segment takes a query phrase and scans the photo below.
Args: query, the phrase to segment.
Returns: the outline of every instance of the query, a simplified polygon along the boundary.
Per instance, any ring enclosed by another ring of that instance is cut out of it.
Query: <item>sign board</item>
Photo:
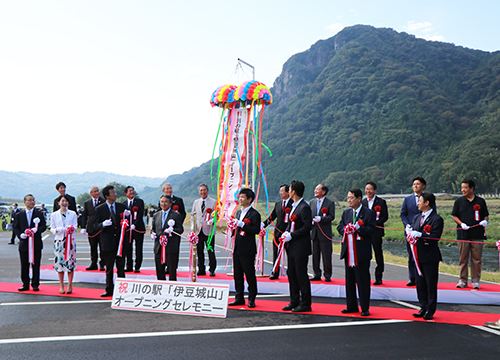
[[[155,281],[121,278],[117,278],[114,289],[113,298],[111,306],[114,309],[157,312],[173,314],[218,317],[226,318],[227,313],[227,308],[229,293],[229,284],[209,284],[188,282],[164,281],[159,280]]]

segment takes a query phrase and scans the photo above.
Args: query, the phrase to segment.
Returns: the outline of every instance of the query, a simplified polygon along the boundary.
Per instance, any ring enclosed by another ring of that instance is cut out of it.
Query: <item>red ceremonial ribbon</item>
[[[237,220],[234,218],[226,218],[227,228],[225,240],[224,250],[226,250],[230,249],[230,245],[234,242],[234,237],[233,235],[234,231],[237,227]]]
[[[290,217],[290,219],[292,222],[290,229],[290,232],[294,232],[295,230],[295,221],[297,220],[297,216],[296,214],[292,214]]]
[[[206,222],[210,220],[210,217],[213,210],[211,208],[207,208],[206,211],[204,221]]]
[[[252,222],[248,219],[244,219],[243,221],[245,225],[250,225],[251,223]],[[241,236],[245,236],[246,235],[245,231],[241,230],[240,233]]]
[[[74,226],[69,226],[66,230],[66,234],[65,251],[65,255],[64,259],[65,261],[69,260],[71,256],[71,252],[72,236],[74,234],[75,230]]]
[[[135,206],[132,208],[134,215],[134,220],[136,220],[137,216],[137,214],[138,210],[139,210],[137,206]]]
[[[190,244],[190,248],[189,267],[189,274],[193,274],[193,270],[196,265],[193,261],[194,245],[198,244],[199,240],[198,236],[193,232],[190,232],[187,237],[188,240]],[[194,272],[195,276],[195,280],[196,278],[196,272]]]
[[[432,226],[430,225],[425,225],[423,229],[424,229],[424,232],[428,235],[430,235],[432,231]]]
[[[117,256],[120,256],[121,258],[123,251],[123,243],[125,232],[125,230],[128,225],[128,220],[126,219],[122,219],[121,222],[121,231],[118,249],[117,252]],[[122,214],[119,214],[122,216],[123,212]]]
[[[178,205],[174,205],[173,208],[174,211],[178,212],[179,210],[179,206]]]
[[[34,264],[34,233],[32,229],[28,228],[24,232],[28,238],[28,257],[29,263]]]
[[[325,207],[324,206],[321,210],[321,211],[323,215],[323,217],[326,217],[328,213],[328,209]]]
[[[291,209],[289,208],[285,208],[285,212],[284,223],[288,223],[289,217],[289,216]]]
[[[284,258],[285,246],[285,242],[283,241],[286,236],[286,233],[283,233],[279,239],[278,251],[278,255],[276,261],[273,266],[273,273],[277,274],[279,273],[280,261],[283,265],[282,259]],[[282,272],[283,274],[283,269]]]
[[[346,242],[347,247],[348,265],[349,267],[353,267],[358,266],[357,257],[356,247],[354,241],[354,235],[356,232],[356,228],[351,222],[344,227],[344,235],[342,241],[342,242]]]
[[[479,211],[481,208],[482,207],[478,204],[475,204],[473,207],[473,208],[475,211],[475,219],[476,221],[480,221],[480,218]]]
[[[161,235],[159,241],[162,247],[161,260],[161,264],[165,264],[166,262],[166,247],[168,243],[168,239],[167,236],[163,235]]]
[[[414,260],[419,276],[422,276],[418,261],[417,249],[416,245],[417,243],[417,239],[414,238],[410,235],[412,234],[407,234],[407,240],[410,244],[410,246]]]
[[[255,270],[257,271],[261,271],[263,265],[262,261],[263,257],[262,255],[264,250],[263,249],[264,238],[266,234],[266,229],[262,228],[259,233],[259,239],[257,249],[257,253],[255,263]]]
[[[379,220],[381,210],[381,206],[378,205],[374,207],[374,209],[376,213],[376,220]]]

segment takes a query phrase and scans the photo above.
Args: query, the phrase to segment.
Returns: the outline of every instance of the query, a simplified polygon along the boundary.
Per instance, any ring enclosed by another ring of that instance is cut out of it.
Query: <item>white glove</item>
[[[151,239],[154,240],[158,237],[157,236],[156,233],[152,232],[151,233]]]
[[[21,235],[20,233],[20,238],[23,239],[27,239],[28,236],[24,233],[22,233]]]
[[[321,219],[321,216],[315,216],[313,219],[314,222],[319,223]]]
[[[210,219],[207,223],[207,225],[211,226],[213,223],[213,219]]]
[[[405,228],[405,230],[406,234],[410,234],[413,230],[410,224],[407,224]]]
[[[106,220],[102,223],[103,227],[111,226],[112,225],[112,221],[108,219]]]
[[[357,231],[360,227],[360,226],[358,222],[357,221],[354,225]]]
[[[416,239],[417,238],[421,237],[422,235],[422,233],[417,231],[411,231],[411,236]]]
[[[488,226],[488,222],[487,220],[484,220],[480,221],[479,225],[480,225],[486,228]]]
[[[58,227],[57,229],[56,227],[56,232],[59,233],[63,232],[65,230],[64,227]]]
[[[38,227],[35,227],[31,229],[34,233],[36,233],[38,229],[36,228]]]
[[[124,211],[124,216],[130,216],[131,214],[130,210],[126,209]]]
[[[285,238],[284,237],[283,242],[288,242],[292,239],[291,234],[287,232]]]
[[[261,221],[260,228],[261,229],[265,228],[265,224],[262,222]]]
[[[85,228],[81,229],[80,233],[85,235],[87,232]]]
[[[135,225],[133,223],[131,226],[131,230],[134,230],[135,229]]]
[[[173,232],[173,228],[172,227],[168,227],[164,232],[169,235]]]
[[[464,230],[468,230],[470,227],[466,224],[462,222],[461,225],[462,229]]]
[[[242,221],[240,220],[239,220],[237,222],[237,226],[241,228],[246,224]]]

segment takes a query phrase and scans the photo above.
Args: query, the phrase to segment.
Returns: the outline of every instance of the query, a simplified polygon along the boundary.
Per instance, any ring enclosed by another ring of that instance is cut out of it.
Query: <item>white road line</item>
[[[420,306],[417,306],[406,302],[395,300],[390,300],[390,301],[399,305],[414,309],[420,309]]]
[[[21,306],[30,305],[28,306],[35,305],[51,305],[70,304],[74,304],[95,303],[100,303],[107,302],[109,303],[113,300],[77,300],[73,301],[58,301],[36,302],[18,302],[0,303],[0,306]]]
[[[496,335],[500,336],[500,331],[483,326],[470,325],[471,327],[488,332],[489,332]]]
[[[190,335],[188,336],[199,335],[233,333],[239,332],[242,333],[249,332],[287,330],[319,328],[342,327],[349,326],[379,325],[410,322],[401,320],[376,320],[372,321],[363,321],[345,322],[331,323],[309,324],[291,325],[269,326],[241,328],[212,329],[200,330],[191,330],[160,332],[138,333],[110,334],[89,335],[69,336],[58,336],[48,337],[26,338],[10,339],[0,340],[0,344],[30,343],[39,342],[64,341],[77,341],[100,340],[127,338],[160,337],[169,336]]]

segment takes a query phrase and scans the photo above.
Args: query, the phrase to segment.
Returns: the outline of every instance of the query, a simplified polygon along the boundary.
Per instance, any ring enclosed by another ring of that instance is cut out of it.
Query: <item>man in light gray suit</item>
[[[311,234],[313,258],[313,266],[314,276],[309,280],[314,281],[321,281],[320,254],[322,257],[325,282],[331,282],[332,270],[332,240],[332,222],[335,217],[335,206],[334,202],[326,197],[329,189],[323,184],[318,184],[314,191],[316,198],[311,200],[309,204],[311,209],[313,220],[313,226],[311,230]]]
[[[206,275],[204,252],[205,243],[207,242],[212,231],[213,231],[213,236],[210,244],[207,244],[207,251],[209,259],[209,268],[210,276],[215,276],[216,260],[214,248],[215,246],[215,231],[211,214],[215,207],[215,199],[210,198],[208,195],[208,186],[205,184],[199,184],[199,191],[201,198],[194,200],[191,216],[191,229],[199,236],[199,242],[197,247],[198,267],[198,275]]]

